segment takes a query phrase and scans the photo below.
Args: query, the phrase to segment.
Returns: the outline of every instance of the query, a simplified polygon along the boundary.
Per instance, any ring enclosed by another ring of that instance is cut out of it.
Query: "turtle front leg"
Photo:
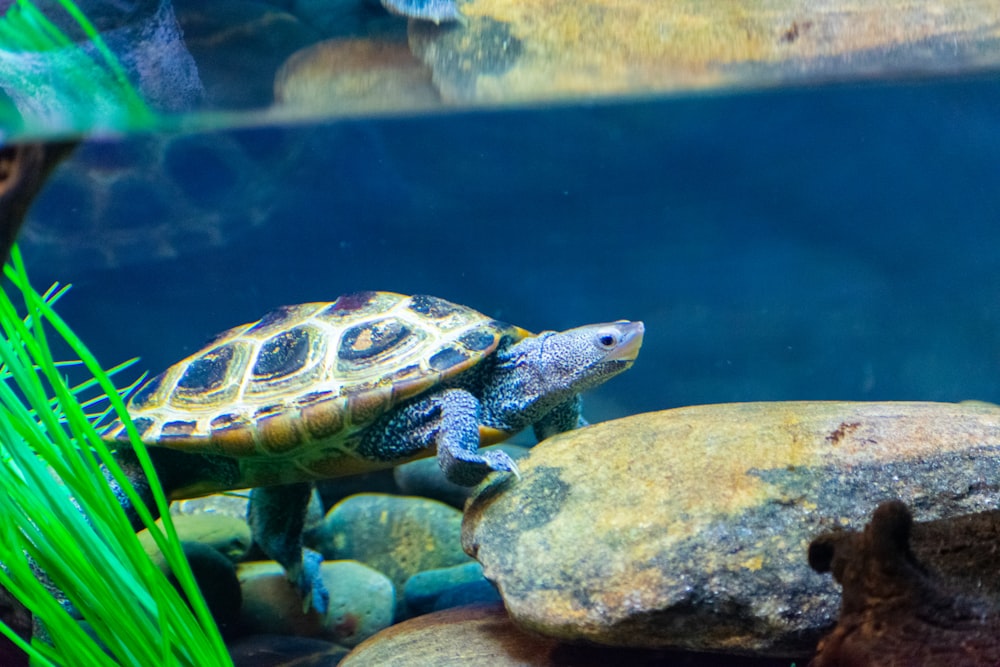
[[[477,398],[466,390],[454,388],[433,393],[399,409],[389,418],[369,429],[358,450],[361,455],[378,460],[402,459],[416,454],[422,450],[436,446],[438,462],[447,479],[459,485],[474,487],[493,471],[518,473],[516,465],[509,455],[499,450],[479,452],[479,430],[481,406]]]
[[[251,492],[247,518],[254,539],[268,557],[278,562],[285,570],[289,579],[300,590],[306,610],[310,605],[321,614],[326,614],[329,603],[329,594],[320,576],[321,554],[303,546],[302,536],[306,514],[312,490],[312,483],[296,483],[278,486],[255,488]]]

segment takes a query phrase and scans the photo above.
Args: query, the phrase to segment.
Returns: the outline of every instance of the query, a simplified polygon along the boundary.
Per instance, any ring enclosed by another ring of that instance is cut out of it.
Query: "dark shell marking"
[[[468,369],[493,352],[503,337],[518,339],[530,334],[458,305],[433,297],[364,292],[341,297],[332,303],[310,303],[276,309],[255,322],[226,331],[205,348],[143,384],[130,401],[129,409],[144,442],[197,453],[221,454],[233,457],[283,459],[265,464],[244,463],[245,481],[281,480],[302,475],[328,476],[333,469],[346,474],[370,469],[377,464],[353,456],[362,430],[395,406]],[[123,427],[115,423],[105,437],[122,437]]]
[[[342,335],[338,352],[339,359],[343,362],[351,362],[343,366],[362,365],[376,362],[381,357],[392,354],[405,345],[416,345],[422,337],[403,322],[394,318],[385,319],[364,323],[347,329]]]
[[[216,390],[224,384],[228,375],[229,368],[235,356],[233,345],[223,345],[206,353],[191,363],[176,384],[177,389],[194,393],[203,393]]]
[[[269,380],[273,378],[289,375],[302,369],[307,360],[310,346],[310,333],[308,329],[299,327],[291,330],[277,334],[262,345],[251,372],[256,380]]]

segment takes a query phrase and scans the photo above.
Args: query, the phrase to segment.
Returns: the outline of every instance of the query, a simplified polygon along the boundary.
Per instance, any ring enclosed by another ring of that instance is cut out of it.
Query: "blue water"
[[[307,145],[298,158],[266,175],[275,192],[269,219],[247,230],[230,230],[221,247],[192,243],[171,260],[136,251],[112,270],[89,258],[56,264],[28,248],[34,280],[74,282],[61,312],[108,365],[136,355],[154,372],[194,351],[211,335],[282,304],[332,298],[360,288],[435,294],[534,330],[624,318],[646,321],[647,340],[635,368],[593,394],[588,403],[592,419],[703,402],[792,399],[1000,399],[1000,76],[959,80],[838,86],[501,112],[484,112],[239,131],[236,138],[266,160],[291,142]],[[225,201],[227,175],[193,159],[187,175],[219,209],[240,210],[241,201]],[[142,218],[144,201],[121,201],[123,209]]]

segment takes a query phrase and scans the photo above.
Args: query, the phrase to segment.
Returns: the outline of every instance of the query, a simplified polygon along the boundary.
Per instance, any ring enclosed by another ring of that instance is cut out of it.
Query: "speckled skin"
[[[531,425],[540,437],[582,426],[579,394],[630,367],[642,345],[643,323],[622,321],[536,335],[490,319],[473,310],[432,297],[369,292],[341,297],[335,302],[289,306],[219,335],[201,350],[140,386],[129,405],[130,414],[155,461],[160,479],[171,500],[229,489],[254,487],[248,519],[261,549],[284,566],[291,578],[322,612],[327,607],[326,593],[318,579],[319,555],[302,548],[302,523],[311,481],[383,468],[437,452],[438,461],[448,480],[474,486],[493,471],[517,474],[517,467],[504,451],[479,452],[479,445],[497,442]],[[130,477],[146,488],[131,451],[123,447],[119,455]],[[114,423],[104,437],[122,442],[124,426]]]

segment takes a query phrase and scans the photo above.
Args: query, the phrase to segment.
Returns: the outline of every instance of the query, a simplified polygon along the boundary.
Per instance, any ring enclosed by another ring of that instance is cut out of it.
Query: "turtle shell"
[[[399,404],[466,370],[494,352],[504,335],[520,340],[529,333],[491,319],[471,309],[429,296],[407,296],[384,292],[367,292],[343,296],[331,303],[309,303],[278,308],[254,322],[225,331],[199,351],[144,383],[129,400],[128,410],[145,443],[191,452],[246,458],[300,457],[311,460],[350,453],[361,430]],[[107,431],[110,438],[123,437],[123,426],[118,422]]]

